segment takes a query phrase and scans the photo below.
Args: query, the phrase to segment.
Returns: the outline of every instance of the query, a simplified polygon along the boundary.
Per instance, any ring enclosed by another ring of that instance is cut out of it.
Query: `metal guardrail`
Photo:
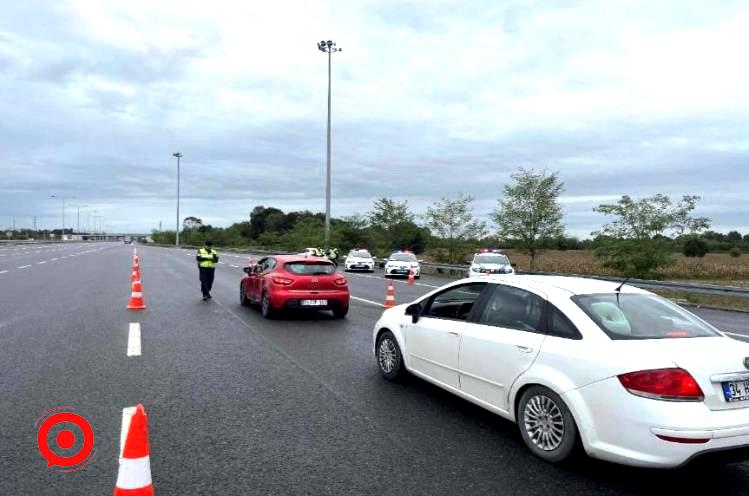
[[[721,285],[637,279],[629,279],[626,284],[646,289],[655,289],[679,291],[694,293],[742,297],[749,297],[749,287],[744,287]],[[429,269],[441,274],[465,277],[469,268],[468,264],[455,264],[420,262],[421,267]],[[536,271],[532,272],[518,271],[517,274],[581,277],[613,282],[622,282],[624,277],[600,276],[584,274],[557,273]],[[280,251],[246,248],[221,248],[222,251],[230,251],[240,253],[277,255],[294,253],[290,251]],[[382,268],[386,259],[375,259],[375,264]],[[182,245],[181,248],[192,249],[198,249],[198,246],[186,246]],[[161,246],[172,247],[175,245],[163,245],[150,243],[149,246]],[[342,262],[346,257],[342,257]]]

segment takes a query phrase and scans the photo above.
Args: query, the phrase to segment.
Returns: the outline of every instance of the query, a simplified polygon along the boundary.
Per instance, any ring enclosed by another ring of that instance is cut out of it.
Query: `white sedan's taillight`
[[[635,395],[653,399],[672,401],[703,401],[704,394],[700,387],[690,373],[680,368],[667,368],[633,372],[619,375],[618,379],[627,391]]]

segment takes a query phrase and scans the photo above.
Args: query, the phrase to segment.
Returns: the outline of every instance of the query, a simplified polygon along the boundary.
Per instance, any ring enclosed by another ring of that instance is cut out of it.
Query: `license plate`
[[[304,306],[327,306],[328,304],[328,300],[301,300],[301,305]]]
[[[744,401],[749,400],[749,380],[742,381],[723,382],[722,386],[726,400],[729,402]]]

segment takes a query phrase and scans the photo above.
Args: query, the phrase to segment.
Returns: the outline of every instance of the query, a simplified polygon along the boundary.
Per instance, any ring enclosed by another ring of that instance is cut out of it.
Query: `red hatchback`
[[[331,310],[336,318],[342,318],[348,313],[350,296],[346,278],[336,271],[336,266],[326,258],[293,255],[271,256],[260,259],[256,264],[244,268],[246,275],[240,282],[240,300],[243,305],[259,304],[264,317],[268,318],[285,309],[308,309]]]

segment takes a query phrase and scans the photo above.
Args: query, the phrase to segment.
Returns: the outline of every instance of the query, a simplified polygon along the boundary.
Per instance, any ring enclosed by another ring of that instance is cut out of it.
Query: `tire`
[[[267,292],[264,291],[261,298],[261,314],[264,318],[269,319],[274,318],[275,312],[271,305],[270,297],[268,296]]]
[[[573,416],[564,402],[556,393],[543,386],[532,386],[523,393],[518,404],[517,421],[522,439],[530,451],[538,457],[550,463],[559,463],[568,459],[573,453],[578,443],[579,435]]]
[[[403,364],[402,354],[397,341],[393,334],[389,331],[384,331],[377,340],[376,355],[378,367],[381,373],[387,380],[394,381],[405,375],[405,368]]]
[[[339,319],[340,319],[344,318],[347,314],[349,310],[349,306],[344,306],[346,307],[335,307],[332,311],[334,318]]]
[[[240,304],[243,306],[250,306],[250,301],[247,297],[244,285],[243,283],[240,283]]]

